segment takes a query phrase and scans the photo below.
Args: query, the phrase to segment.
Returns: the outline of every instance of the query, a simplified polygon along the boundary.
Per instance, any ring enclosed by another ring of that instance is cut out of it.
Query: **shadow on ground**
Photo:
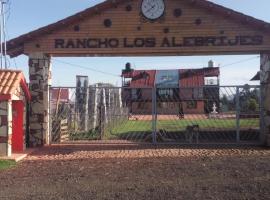
[[[35,151],[30,155],[40,155],[38,156],[47,155],[55,155],[59,154],[64,155],[83,151],[86,152],[93,152],[116,151],[122,152],[126,151],[130,151],[161,150],[202,150],[215,150],[223,151],[221,150],[244,151],[242,150],[249,151],[253,151],[253,150],[265,152],[266,151],[270,151],[270,148],[257,145],[243,144],[176,144],[157,144],[157,145],[145,143],[125,143],[121,144],[121,142],[112,144],[99,142],[98,144],[89,142],[69,142],[71,143],[59,144],[55,144],[37,149],[37,151]]]

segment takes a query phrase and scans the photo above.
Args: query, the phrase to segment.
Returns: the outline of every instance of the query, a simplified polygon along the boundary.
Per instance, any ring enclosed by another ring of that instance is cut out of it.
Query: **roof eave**
[[[26,81],[24,77],[22,77],[20,83],[21,86],[24,92],[25,96],[28,101],[31,101],[31,95]]]
[[[68,24],[72,24],[76,23],[82,19],[99,13],[108,8],[115,6],[120,3],[121,3],[127,0],[108,0],[103,2],[71,16],[52,24],[43,27],[20,36],[11,40],[7,42],[7,48],[8,54],[12,57],[18,56],[23,53],[23,44],[28,41],[45,34],[49,34],[55,31],[67,26]],[[186,2],[191,4],[195,6],[201,7],[213,12],[220,14],[224,16],[245,24],[250,25],[257,29],[264,31],[270,32],[270,23],[255,18],[233,10],[217,4],[204,0],[185,0]],[[15,51],[13,50],[19,48],[19,50]]]
[[[126,1],[124,0],[108,0],[106,1],[101,3],[70,16],[66,18],[38,29],[27,33],[15,38],[8,41],[7,44],[7,48],[8,54],[13,49],[23,45],[26,42],[32,39],[45,34],[49,34],[55,31],[67,26],[67,24],[73,24],[86,17],[88,17],[92,15],[98,14],[102,11],[113,6],[115,6],[120,3]],[[17,56],[17,53],[13,55]]]

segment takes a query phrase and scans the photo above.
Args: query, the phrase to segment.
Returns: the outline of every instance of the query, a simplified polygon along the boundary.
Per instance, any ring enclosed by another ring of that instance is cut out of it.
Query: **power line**
[[[11,59],[13,62],[16,69],[18,69],[16,58]]]
[[[10,20],[9,19],[11,14],[11,1],[9,0],[6,1],[7,7],[6,5],[7,9],[5,12],[6,16],[7,14],[6,21]]]
[[[0,59],[1,69],[2,69],[4,65],[5,70],[6,68],[7,70],[7,56],[6,37],[6,15],[5,4],[9,3],[9,1],[1,0],[0,1],[0,20],[0,42],[1,46],[0,48],[1,52]]]
[[[92,71],[100,73],[107,75],[113,76],[116,77],[120,77],[122,76],[118,75],[112,73],[106,72],[99,70],[97,70],[93,68],[83,66],[76,64],[71,63],[64,61],[63,61],[56,59],[53,58],[52,60],[56,61],[56,62],[68,65],[79,68]]]
[[[259,58],[261,56],[255,56],[257,57],[252,57],[245,59],[241,60],[228,64],[226,64],[220,67],[221,68],[227,67],[237,64],[245,62]]]
[[[93,71],[104,74],[116,77],[121,77],[121,76],[114,74],[98,70],[96,70],[96,69],[83,66],[77,64],[73,64],[68,62],[59,60],[57,59],[53,59],[54,61],[65,64],[75,67],[76,67],[88,70]],[[237,64],[246,62],[252,60],[259,58],[261,56],[254,56],[256,57],[251,57],[246,59],[240,60],[232,63],[226,64],[220,67],[221,68],[229,67],[233,65],[236,65]]]
[[[5,10],[4,13],[1,13],[7,16],[4,18],[6,18],[5,23],[6,27],[11,15],[11,7],[12,3],[11,0],[6,0],[5,3],[7,5]],[[7,68],[10,68],[11,66],[11,61],[13,61],[15,68],[18,69],[17,62],[15,57],[13,58],[7,57],[7,64],[8,62]],[[9,32],[7,28],[5,30],[6,40],[9,40],[10,38]],[[0,0],[1,2],[4,0]]]

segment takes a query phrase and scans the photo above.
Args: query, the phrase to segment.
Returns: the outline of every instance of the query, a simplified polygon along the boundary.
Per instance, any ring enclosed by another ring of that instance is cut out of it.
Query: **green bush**
[[[250,100],[249,98],[248,105],[248,110],[253,111],[254,111],[254,112],[259,110],[259,106],[256,100],[252,98]]]
[[[87,132],[77,132],[70,134],[70,140],[97,140],[99,135],[97,130],[93,129],[91,130],[90,130]]]

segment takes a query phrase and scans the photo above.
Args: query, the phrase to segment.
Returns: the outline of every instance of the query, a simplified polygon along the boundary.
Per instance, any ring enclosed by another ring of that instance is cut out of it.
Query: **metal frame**
[[[210,144],[244,144],[242,143],[251,144],[257,144],[257,142],[251,141],[252,142],[244,141],[246,142],[241,141],[240,120],[241,120],[240,115],[241,111],[240,106],[240,90],[246,86],[234,85],[236,86],[206,86],[196,87],[197,88],[205,88],[218,87],[219,89],[234,88],[236,93],[235,94],[235,109],[236,113],[235,122],[236,132],[235,137],[235,141],[229,142],[208,142],[210,143],[205,142],[201,143],[199,138],[200,138],[199,132],[191,136],[190,141],[186,142],[169,142],[165,141],[161,142],[159,140],[160,135],[158,135],[158,127],[159,119],[158,121],[157,101],[158,103],[157,94],[157,90],[161,88],[166,90],[166,87],[150,88],[152,87],[136,87],[132,88],[124,87],[90,87],[93,89],[99,89],[120,90],[125,89],[129,90],[134,89],[146,89],[151,91],[151,101],[146,101],[152,104],[151,109],[152,113],[151,114],[152,118],[151,119],[151,132],[152,144],[203,144],[201,145]],[[260,108],[259,106],[260,112],[260,119],[262,119],[263,114],[263,110],[261,92],[259,96]],[[76,89],[76,87],[51,87],[50,89],[62,88],[69,89]],[[257,88],[261,89],[261,86],[253,85],[249,85],[249,88]],[[52,135],[52,118],[50,118],[50,133]],[[263,124],[263,120],[260,120],[260,130],[262,131]],[[260,132],[260,141],[258,141],[258,144],[263,141],[263,136]],[[191,88],[195,88],[193,87],[184,87],[182,88],[174,87],[180,90],[184,88],[186,89]],[[195,117],[193,121],[198,121],[201,120]],[[129,136],[132,137],[138,138],[138,136]],[[172,89],[172,87],[167,87],[168,89]],[[52,97],[50,93],[50,101]],[[50,134],[50,139],[51,141],[52,137]],[[139,142],[143,143],[146,141],[141,141]],[[202,99],[203,101],[206,99]],[[191,139],[195,137],[195,139]],[[137,141],[134,142],[137,143]],[[187,100],[189,99],[184,99]],[[173,120],[172,123],[173,125]]]

